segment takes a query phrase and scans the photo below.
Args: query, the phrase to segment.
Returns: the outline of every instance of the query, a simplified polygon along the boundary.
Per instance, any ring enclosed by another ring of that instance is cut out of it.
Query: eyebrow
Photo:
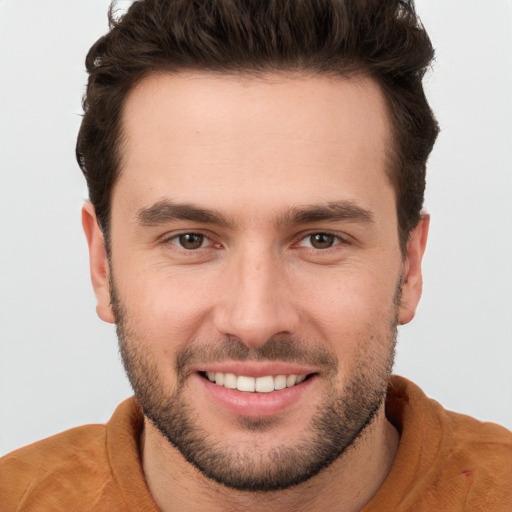
[[[164,199],[146,208],[141,208],[137,213],[137,220],[144,226],[150,227],[159,225],[176,220],[185,220],[202,223],[209,223],[224,226],[228,226],[232,224],[220,213],[213,210],[201,208],[188,203],[177,203],[169,199]]]
[[[227,227],[233,226],[235,223],[217,211],[200,207],[187,203],[178,203],[168,199],[164,199],[150,206],[139,209],[137,213],[137,219],[141,225],[149,227],[161,225],[176,220],[182,220],[208,224],[214,224]],[[339,221],[346,221],[368,223],[374,222],[374,216],[370,210],[363,208],[352,201],[343,200],[316,205],[309,205],[296,207],[277,218],[277,224],[292,225],[313,223],[320,221],[334,222]]]
[[[329,202],[325,204],[297,207],[293,208],[290,212],[286,214],[283,220],[284,224],[304,224],[322,221],[329,221],[333,222],[340,221],[349,221],[365,223],[374,223],[374,217],[373,212],[358,205],[354,201],[339,201]]]

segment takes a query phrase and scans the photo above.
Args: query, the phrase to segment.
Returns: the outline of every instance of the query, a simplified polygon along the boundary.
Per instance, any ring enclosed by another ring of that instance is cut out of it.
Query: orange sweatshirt
[[[391,470],[379,491],[364,508],[362,512],[463,512],[512,512],[512,433],[498,425],[480,422],[470,417],[446,411],[436,402],[427,398],[417,386],[400,377],[392,377],[387,402],[387,416],[400,432],[400,445]],[[5,512],[97,512],[108,511],[159,512],[146,484],[139,455],[138,443],[142,422],[142,415],[135,399],[131,398],[119,405],[111,419],[106,425],[90,425],[73,429],[13,452],[0,459],[0,511]]]

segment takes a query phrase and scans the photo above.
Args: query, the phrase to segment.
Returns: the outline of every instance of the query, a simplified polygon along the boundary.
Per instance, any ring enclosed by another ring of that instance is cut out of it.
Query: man
[[[412,320],[421,292],[421,264],[430,220],[422,212],[425,164],[438,130],[424,97],[421,78],[432,57],[431,45],[408,2],[189,2],[148,0],[136,3],[90,51],[87,61],[90,77],[76,155],[88,182],[91,202],[84,206],[83,223],[90,249],[91,273],[100,318],[117,325],[122,356],[136,398],[121,404],[108,425],[79,428],[6,456],[1,467],[3,510],[214,510],[218,509],[249,510],[509,510],[512,505],[512,440],[507,430],[445,411],[410,382],[390,377],[397,326]]]

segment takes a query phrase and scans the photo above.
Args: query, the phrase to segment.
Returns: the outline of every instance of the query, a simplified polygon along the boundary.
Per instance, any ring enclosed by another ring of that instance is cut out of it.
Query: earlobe
[[[82,224],[89,248],[90,272],[93,287],[97,302],[96,310],[99,317],[106,322],[110,323],[114,323],[114,315],[110,304],[111,300],[109,286],[109,266],[107,254],[105,247],[103,234],[98,224],[94,208],[90,202],[86,202],[82,209]]]
[[[407,253],[404,262],[402,281],[402,294],[398,317],[398,321],[400,325],[408,323],[414,318],[415,312],[421,296],[422,290],[422,272],[421,265],[427,242],[430,219],[429,214],[422,214],[421,220],[411,233],[409,241],[407,245]]]

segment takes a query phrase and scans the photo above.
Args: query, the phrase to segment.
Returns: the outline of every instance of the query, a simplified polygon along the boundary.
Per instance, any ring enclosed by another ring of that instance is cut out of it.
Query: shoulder
[[[480,502],[485,495],[499,502],[507,503],[512,511],[512,432],[501,426],[493,423],[479,421],[469,416],[448,411],[444,411],[445,423],[448,435],[446,439],[446,458],[445,463],[447,470],[457,471],[463,479],[468,480],[473,498],[476,502]]]
[[[14,510],[24,496],[31,493],[35,489],[45,488],[47,493],[53,488],[65,485],[72,475],[79,477],[72,480],[77,483],[86,481],[90,483],[91,477],[95,480],[104,477],[102,469],[107,464],[106,435],[106,427],[102,425],[89,425],[72,429],[12,452],[0,459],[0,486],[2,490],[0,501],[3,510]]]
[[[490,422],[482,422],[472,417],[466,415],[445,410],[443,410],[447,421],[452,429],[454,442],[463,446],[472,446],[476,450],[487,447],[492,450],[496,447],[507,451],[512,449],[512,432],[500,425]]]
[[[439,449],[438,453],[443,455],[445,464],[455,459],[460,466],[468,468],[467,475],[472,472],[468,470],[472,467],[481,474],[492,473],[494,478],[498,478],[502,473],[510,489],[512,485],[512,432],[504,427],[494,423],[480,421],[467,415],[454,412],[445,409],[436,401],[424,395],[422,390],[409,383],[409,395],[411,399],[411,407],[418,416],[416,420],[423,422],[429,428],[438,431]]]
[[[429,398],[415,385],[405,379],[394,377],[391,382],[387,405],[388,418],[400,431],[401,439],[393,475],[393,487],[400,487],[403,494],[416,506],[416,510],[431,510],[434,505],[444,504],[447,510],[498,512],[512,510],[512,432],[501,426],[491,423],[479,421],[469,416],[445,410],[438,402]]]
[[[504,427],[494,423],[480,421],[467,415],[446,410],[436,401],[426,396],[424,392],[416,385],[404,378],[393,376],[390,384],[386,409],[388,417],[400,430],[430,432],[436,432],[440,435],[432,437],[441,440],[448,441],[455,447],[463,447],[472,446],[473,450],[486,449],[494,450],[495,447],[499,447],[500,451],[512,449],[512,432]]]
[[[119,404],[107,425],[89,425],[72,429],[15,451],[0,459],[0,511],[5,512],[43,510],[47,512],[60,512],[64,510],[78,510],[85,512],[100,510],[157,510],[146,485],[139,455],[139,439],[143,421],[142,411],[133,397]]]
[[[88,425],[74,428],[16,450],[6,455],[0,459],[0,468],[13,467],[20,464],[28,468],[29,467],[38,472],[47,470],[65,462],[77,463],[76,450],[78,449],[83,453],[91,455],[93,452],[96,456],[105,443],[105,435],[106,429],[105,425]],[[5,478],[5,472],[2,472],[1,477]]]

